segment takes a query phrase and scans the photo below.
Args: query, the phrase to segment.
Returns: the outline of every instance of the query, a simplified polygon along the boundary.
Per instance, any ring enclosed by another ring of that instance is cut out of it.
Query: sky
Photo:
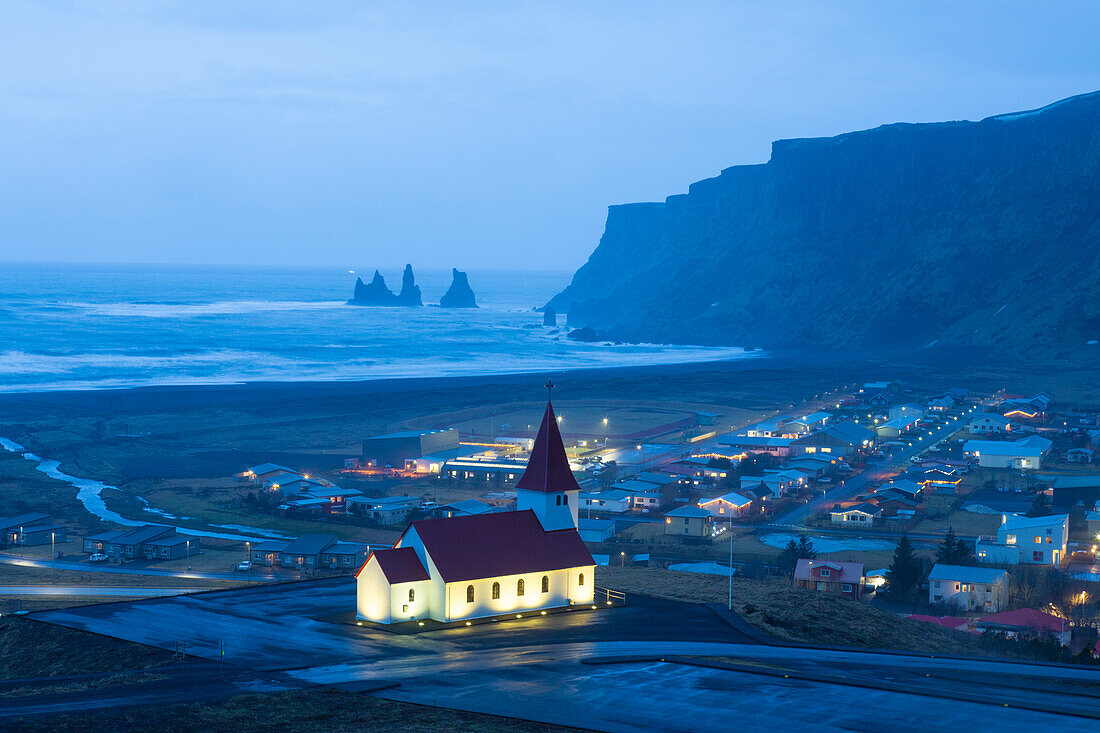
[[[0,260],[303,265],[365,268],[398,266],[570,270],[582,265],[600,238],[608,204],[660,200],[731,165],[765,162],[774,139],[831,135],[886,123],[972,119],[1035,107],[1100,88],[1100,3],[970,2],[472,2],[468,3],[152,1],[9,2],[0,11]]]

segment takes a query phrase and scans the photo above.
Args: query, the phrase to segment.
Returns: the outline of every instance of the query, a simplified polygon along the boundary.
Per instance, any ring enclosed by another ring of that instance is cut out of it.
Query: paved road
[[[388,698],[610,731],[709,730],[735,720],[740,728],[926,732],[931,728],[1084,731],[1097,729],[1097,721],[1076,716],[1100,709],[1100,670],[1006,662],[763,645],[726,625],[709,607],[634,597],[626,607],[572,612],[408,635],[390,633],[352,624],[354,583],[345,577],[278,586],[266,586],[32,613],[30,618],[168,648],[183,640],[189,653],[214,661],[224,641],[227,662],[301,686],[326,684],[358,689],[396,680],[401,686],[379,694]],[[660,660],[673,654],[739,659],[737,669],[713,669]]]
[[[108,574],[182,578],[187,579],[209,579],[243,581],[248,579],[248,572],[216,572],[156,569],[152,568],[112,565],[104,563],[97,564],[85,562],[59,560],[55,561],[24,558],[8,553],[0,553],[0,564],[83,572],[91,572]],[[251,579],[257,581],[287,580],[295,578],[275,574],[269,569],[258,569],[251,570]]]
[[[868,486],[884,481],[899,470],[911,465],[910,459],[914,456],[960,429],[966,417],[976,408],[964,412],[959,421],[951,420],[932,431],[930,436],[926,430],[919,436],[920,440],[878,463],[871,464],[862,472],[846,479],[809,502],[773,519],[769,524],[774,527],[789,528],[800,527],[808,517],[837,503],[850,500],[856,496],[867,492]]]
[[[181,588],[110,586],[67,586],[45,585],[9,585],[0,587],[0,596],[52,596],[105,598],[109,597],[134,598],[173,596],[205,590],[201,588]]]

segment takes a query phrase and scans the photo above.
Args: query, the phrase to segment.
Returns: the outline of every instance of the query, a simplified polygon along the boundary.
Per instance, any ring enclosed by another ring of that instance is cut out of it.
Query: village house
[[[964,443],[964,454],[978,460],[980,467],[1038,470],[1052,445],[1051,440],[1035,435],[1031,435],[1025,438],[1014,441],[969,440]]]
[[[830,512],[831,524],[853,527],[868,527],[881,517],[882,509],[876,505],[864,502],[850,507],[835,509]]]
[[[1074,463],[1092,463],[1094,456],[1094,451],[1089,448],[1072,448],[1067,450],[1066,457],[1067,462]]]
[[[402,523],[410,512],[418,508],[421,502],[419,498],[408,496],[397,496],[373,498],[361,496],[347,497],[345,510],[347,514],[371,519],[383,525],[392,525]]]
[[[897,417],[892,418],[875,426],[875,431],[878,438],[884,440],[897,439],[903,434],[914,428],[921,417],[909,415],[901,415]]]
[[[954,605],[964,611],[994,613],[1002,611],[1009,601],[1008,584],[1008,572],[998,569],[949,565],[937,563],[929,574],[929,602],[942,602]]]
[[[526,469],[516,484],[518,510],[458,517],[421,520],[410,524],[391,549],[373,551],[357,574],[356,618],[386,624],[430,618],[444,623],[508,614],[517,616],[549,608],[592,603],[594,596],[594,561],[577,531],[580,488],[571,470],[552,407],[548,402]]]
[[[995,413],[986,413],[975,418],[969,422],[967,428],[970,433],[981,435],[997,435],[1006,433],[1012,431],[1013,427],[1010,419]]]
[[[509,510],[507,506],[494,506],[482,501],[474,499],[462,500],[434,507],[431,511],[431,515],[435,517],[443,517],[466,516],[488,513],[495,511]]]
[[[926,410],[923,406],[912,403],[892,406],[888,409],[887,414],[888,419],[893,420],[900,417],[910,418],[917,422],[924,417]]]
[[[983,617],[974,623],[974,629],[977,633],[994,632],[1009,638],[1026,639],[1035,639],[1052,638],[1064,646],[1068,645],[1071,634],[1071,629],[1062,618],[1030,608],[1023,608],[1002,612]]]
[[[1054,397],[1047,392],[1040,392],[1029,398],[1022,397],[1017,395],[1006,395],[1000,406],[1003,415],[1016,421],[1034,424],[1041,424],[1046,420],[1050,404]]]
[[[921,500],[924,489],[923,485],[912,480],[904,478],[899,478],[877,488],[874,493],[875,498],[880,501],[884,501],[894,496],[901,497],[915,502]]]
[[[158,525],[145,525],[140,527],[101,533],[85,537],[83,541],[83,549],[85,553],[107,555],[112,561],[123,562],[136,559],[161,560],[172,560],[186,557],[196,552],[200,546],[200,538],[179,534],[174,527]]]
[[[998,529],[997,537],[979,536],[975,548],[975,555],[979,561],[996,564],[1036,564],[1057,567],[1065,558],[1068,537],[1069,515],[1058,515],[1030,518],[1023,515],[1002,515],[1002,524]]]
[[[805,434],[824,428],[829,419],[833,416],[831,413],[819,411],[801,417],[788,420],[783,424],[783,430],[794,433]]]
[[[294,568],[308,572],[323,568],[334,569],[351,569],[361,564],[366,559],[367,545],[360,543],[341,542],[335,535],[317,534],[305,534],[287,543],[278,553],[278,563],[281,567]]]
[[[710,499],[699,501],[699,507],[709,512],[715,517],[728,518],[737,518],[748,512],[751,506],[752,500],[736,492],[730,492],[723,495]]]
[[[944,412],[953,408],[957,402],[951,394],[944,393],[933,397],[928,400],[926,404],[928,409],[933,412]]]
[[[795,453],[822,453],[837,456],[846,456],[858,451],[871,448],[877,436],[873,431],[854,422],[837,423],[818,431],[797,439],[791,443],[791,451]]]
[[[302,474],[294,470],[278,464],[268,463],[263,463],[249,468],[242,472],[233,476],[240,481],[259,485],[263,485],[276,475],[285,474],[295,476],[301,476]]]
[[[630,510],[633,505],[634,496],[632,492],[622,489],[611,489],[600,492],[586,492],[579,495],[583,507],[589,510],[602,511],[612,513],[624,513]]]
[[[446,461],[441,470],[441,475],[457,480],[476,481],[484,481],[501,485],[511,485],[522,474],[525,464],[521,459],[505,457],[470,456],[457,458]]]
[[[781,457],[787,456],[792,453],[792,437],[763,437],[741,436],[727,436],[719,440],[719,445],[729,448],[732,452],[743,453],[764,453]]]
[[[685,505],[665,513],[665,534],[692,537],[709,537],[713,530],[713,516],[710,511],[697,506]]]
[[[1089,538],[1095,541],[1100,539],[1100,503],[1092,509],[1085,513],[1086,526],[1086,530]]]
[[[953,469],[947,470],[940,468],[917,468],[907,473],[905,478],[921,485],[925,493],[957,493],[962,477],[956,474]]]
[[[794,576],[795,583],[799,587],[830,593],[835,593],[857,601],[862,594],[864,563],[835,561],[803,558],[798,560]]]
[[[616,524],[615,520],[578,517],[578,532],[582,540],[586,542],[598,543],[607,542],[615,535],[616,529]]]
[[[1063,509],[1075,507],[1086,508],[1095,506],[1100,500],[1100,474],[1090,474],[1088,475],[1066,476],[1056,476],[1053,485],[1053,505]]]
[[[63,543],[67,541],[67,530],[64,526],[58,525],[51,515],[40,513],[25,513],[9,517],[0,518],[0,540],[4,545],[19,546],[27,546],[44,545],[54,543]]]

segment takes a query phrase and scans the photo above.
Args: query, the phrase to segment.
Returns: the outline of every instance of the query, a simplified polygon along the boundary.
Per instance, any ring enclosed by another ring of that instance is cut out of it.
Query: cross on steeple
[[[552,395],[552,390],[554,386],[551,379],[548,379],[547,383],[544,385],[548,391],[548,399],[549,401]]]

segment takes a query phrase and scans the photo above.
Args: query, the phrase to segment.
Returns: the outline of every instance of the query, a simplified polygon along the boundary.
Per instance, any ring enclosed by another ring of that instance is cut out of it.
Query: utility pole
[[[729,530],[728,530],[730,546],[729,565],[729,587],[728,610],[732,611],[733,567],[733,546],[732,523],[732,514],[729,520]]]

